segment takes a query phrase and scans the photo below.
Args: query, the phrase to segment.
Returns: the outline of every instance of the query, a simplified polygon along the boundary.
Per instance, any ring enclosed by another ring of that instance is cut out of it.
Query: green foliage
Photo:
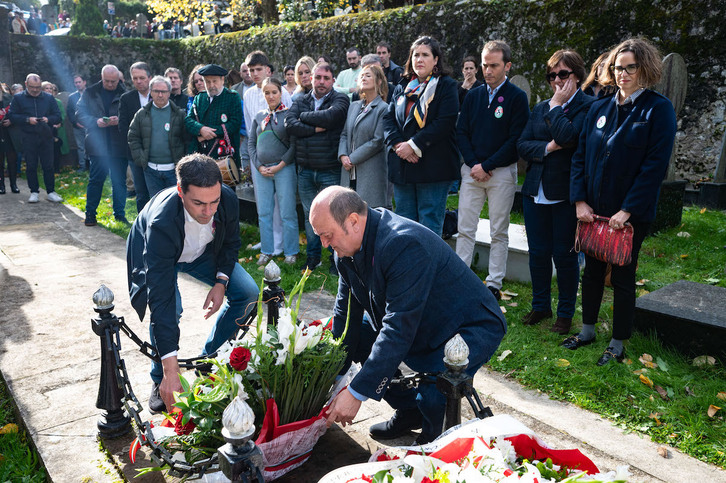
[[[130,20],[134,20],[137,14],[143,14],[149,17],[149,8],[145,2],[139,0],[129,1],[130,2],[120,1],[115,1],[115,12],[114,21],[123,19]],[[104,17],[108,15],[106,9]]]
[[[79,0],[72,23],[70,34],[74,36],[86,35],[87,36],[102,36],[106,34],[103,28],[103,18],[99,8],[95,0]]]

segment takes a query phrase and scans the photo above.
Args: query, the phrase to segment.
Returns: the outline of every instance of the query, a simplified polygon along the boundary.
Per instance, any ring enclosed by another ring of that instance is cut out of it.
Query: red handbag
[[[632,259],[633,236],[634,230],[632,225],[628,222],[621,230],[615,230],[609,226],[610,218],[594,215],[594,222],[588,223],[579,220],[575,238],[575,251],[584,253],[603,262],[619,266],[625,266],[631,263]]]

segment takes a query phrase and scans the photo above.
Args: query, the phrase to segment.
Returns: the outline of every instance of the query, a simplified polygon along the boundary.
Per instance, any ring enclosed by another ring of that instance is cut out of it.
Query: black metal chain
[[[144,410],[132,388],[124,360],[121,356],[121,349],[120,332],[122,331],[139,347],[139,351],[152,360],[160,363],[160,356],[152,345],[138,337],[126,323],[123,317],[117,317],[118,324],[108,324],[104,335],[108,346],[113,350],[115,361],[115,368],[117,380],[123,392],[122,402],[129,415],[133,418],[135,425],[135,431],[140,442],[148,446],[152,451],[150,458],[160,466],[167,465],[169,469],[169,474],[178,477],[202,477],[207,471],[219,469],[216,453],[211,457],[191,463],[178,459],[161,444],[156,441],[153,434],[151,423],[143,420],[139,414]],[[217,352],[203,356],[179,360],[179,367],[187,369],[209,370],[209,365],[199,361],[216,357]],[[257,313],[253,309],[232,339],[242,338],[250,327],[249,323]]]

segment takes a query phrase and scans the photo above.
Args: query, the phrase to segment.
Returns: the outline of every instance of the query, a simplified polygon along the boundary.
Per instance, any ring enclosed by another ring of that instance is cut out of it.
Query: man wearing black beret
[[[201,92],[195,96],[191,109],[187,114],[185,121],[186,130],[196,139],[195,151],[216,158],[227,155],[226,148],[232,147],[234,159],[239,167],[239,135],[242,119],[242,110],[240,98],[236,92],[224,87],[225,77],[229,71],[218,65],[209,63],[197,72],[204,77],[206,92]]]

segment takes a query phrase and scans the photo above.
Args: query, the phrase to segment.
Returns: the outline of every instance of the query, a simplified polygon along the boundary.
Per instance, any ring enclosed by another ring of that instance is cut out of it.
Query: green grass
[[[0,377],[0,427],[10,424],[16,424],[21,427],[19,432],[13,433],[0,434],[0,481],[7,482],[40,483],[48,481],[45,470],[37,453],[30,443],[30,438],[16,417],[12,400],[4,381]]]
[[[502,303],[510,328],[489,366],[528,387],[544,392],[552,398],[571,402],[608,418],[621,427],[648,436],[657,442],[663,442],[705,462],[726,468],[726,427],[723,416],[726,411],[726,403],[716,396],[726,390],[726,369],[719,363],[713,366],[697,367],[686,357],[664,346],[656,339],[636,332],[626,346],[629,359],[626,364],[610,364],[603,369],[594,365],[611,336],[612,290],[607,288],[599,316],[597,343],[572,352],[559,346],[562,337],[548,331],[551,320],[534,327],[521,325],[520,320],[530,310],[531,285],[506,281],[504,288],[519,295]],[[724,212],[684,208],[682,225],[648,237],[644,243],[639,260],[638,278],[643,282],[638,288],[639,296],[682,279],[726,287],[726,216]],[[242,266],[260,283],[264,272],[256,264],[258,252],[250,248],[260,240],[258,227],[242,223],[241,228],[242,246],[240,257]],[[58,191],[68,202],[82,209],[85,205],[85,177],[71,172],[60,175]],[[324,290],[334,294],[337,288],[336,278],[328,275],[329,262],[324,255],[323,266],[315,271],[305,287],[308,292]],[[129,228],[114,222],[109,204],[110,189],[107,184],[99,211],[99,224],[125,237]],[[665,391],[666,399],[640,381],[638,371],[645,366],[637,359],[643,354],[650,354],[659,365],[644,374]],[[300,273],[301,260],[293,267],[285,265],[279,257],[284,289],[289,292]],[[710,405],[725,407],[712,418],[706,414]],[[133,221],[135,207],[131,199],[127,205],[127,217]],[[578,301],[574,324],[577,329],[581,323],[581,309]],[[451,209],[458,205],[458,196],[451,195],[448,204]],[[520,214],[512,213],[512,223],[524,223]],[[507,349],[513,352],[500,362],[497,358]],[[556,307],[556,284],[553,283],[553,307]],[[484,280],[486,272],[476,272]],[[677,236],[686,232],[691,236]],[[302,255],[306,248],[301,244]]]

